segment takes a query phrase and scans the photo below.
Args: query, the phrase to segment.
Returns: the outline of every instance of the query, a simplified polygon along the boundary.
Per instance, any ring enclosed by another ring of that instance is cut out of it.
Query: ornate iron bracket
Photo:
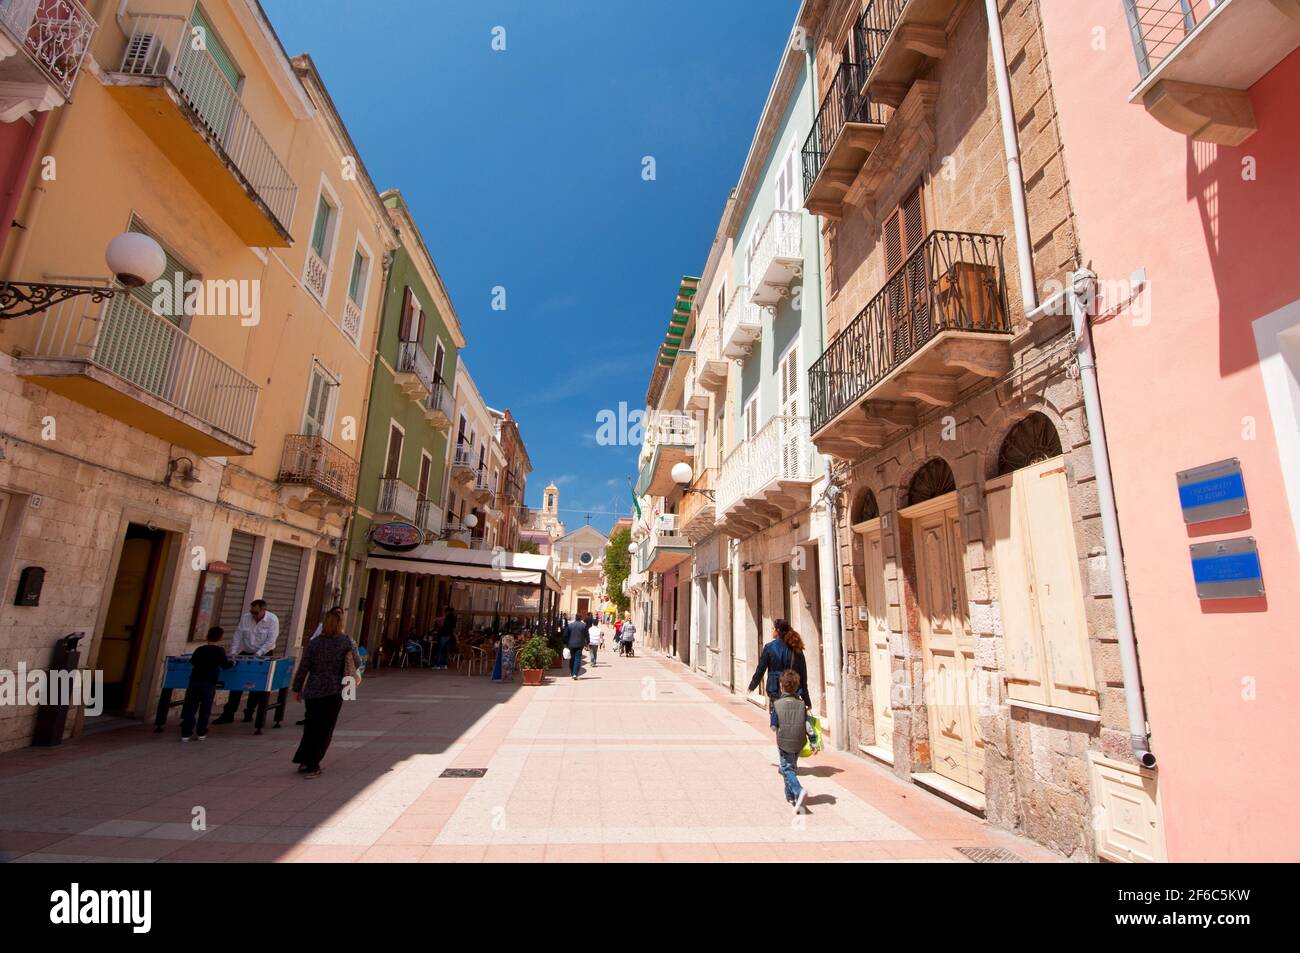
[[[18,318],[42,312],[66,300],[83,295],[90,295],[92,302],[100,302],[113,297],[118,289],[101,286],[66,285],[7,281],[0,284],[0,319]]]

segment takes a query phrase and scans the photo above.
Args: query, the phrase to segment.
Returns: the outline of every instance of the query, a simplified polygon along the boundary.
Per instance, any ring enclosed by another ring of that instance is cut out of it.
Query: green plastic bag
[[[808,715],[806,722],[806,742],[800,753],[801,758],[810,757],[822,750],[822,730],[820,721],[817,716]]]

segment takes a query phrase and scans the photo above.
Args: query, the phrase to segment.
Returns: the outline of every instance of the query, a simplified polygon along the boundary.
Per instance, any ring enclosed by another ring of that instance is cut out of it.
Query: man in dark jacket
[[[582,662],[583,650],[588,640],[589,630],[588,626],[579,616],[564,627],[564,637],[565,643],[571,654],[570,662],[572,678],[578,679]]]

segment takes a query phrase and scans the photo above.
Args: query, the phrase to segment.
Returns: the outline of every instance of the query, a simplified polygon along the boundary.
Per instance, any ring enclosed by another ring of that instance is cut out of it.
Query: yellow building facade
[[[107,2],[92,11],[100,24],[71,103],[45,123],[0,266],[5,280],[114,286],[105,263],[105,246],[122,231],[145,231],[167,252],[164,284],[66,300],[41,314],[0,322],[0,547],[0,669],[45,668],[56,640],[80,632],[81,667],[104,672],[104,714],[140,718],[152,713],[165,656],[182,651],[211,624],[222,624],[228,640],[248,602],[260,595],[281,620],[279,651],[291,651],[327,604],[343,602],[339,550],[352,511],[386,263],[398,242],[381,200],[309,57],[288,58],[256,2],[155,0],[145,14]],[[0,750],[29,743],[35,711],[10,707],[0,711]],[[10,595],[26,569],[44,570],[38,604],[15,606]]]

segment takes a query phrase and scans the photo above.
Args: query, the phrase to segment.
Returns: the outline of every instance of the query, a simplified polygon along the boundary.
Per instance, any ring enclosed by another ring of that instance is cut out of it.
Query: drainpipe
[[[828,457],[825,463],[827,521],[823,536],[828,555],[832,612],[829,620],[822,619],[830,640],[832,659],[836,669],[836,698],[834,730],[832,734],[832,744],[838,750],[849,751],[846,656],[843,650],[842,613],[840,598],[840,581],[839,548],[837,535],[838,521],[838,504],[842,491],[833,483],[833,466]],[[816,117],[818,110],[815,63],[811,49],[805,46],[804,54],[812,116]],[[818,317],[819,353],[826,350],[826,316],[823,283],[818,296],[820,313]],[[822,216],[814,216],[816,227],[816,274],[820,282],[823,273],[822,230]]]
[[[1022,294],[1027,320],[1031,322],[1067,307],[1071,314],[1096,480],[1125,690],[1126,707],[1134,756],[1144,767],[1153,768],[1157,761],[1150,749],[1130,602],[1128,595],[1106,437],[1088,321],[1089,304],[1093,301],[1095,274],[1085,269],[1071,274],[1070,288],[1039,306],[1033,274],[1033,263],[1018,140],[1010,92],[1010,81],[996,0],[985,0],[1008,170]]]
[[[998,8],[996,0],[985,0],[1005,152],[1007,157],[1008,177],[1016,242],[1018,268],[1023,302],[1026,310],[1030,310],[1037,304],[1037,298],[1020,151],[1011,95],[1011,87]]]
[[[1125,700],[1133,754],[1143,767],[1152,768],[1157,764],[1150,747],[1132,614],[1126,581],[1108,448],[1092,346],[1089,316],[1091,303],[1095,300],[1095,273],[1083,268],[1071,274],[1069,287],[1026,315],[1033,321],[1067,307],[1071,316],[1096,481],[1124,684]]]

